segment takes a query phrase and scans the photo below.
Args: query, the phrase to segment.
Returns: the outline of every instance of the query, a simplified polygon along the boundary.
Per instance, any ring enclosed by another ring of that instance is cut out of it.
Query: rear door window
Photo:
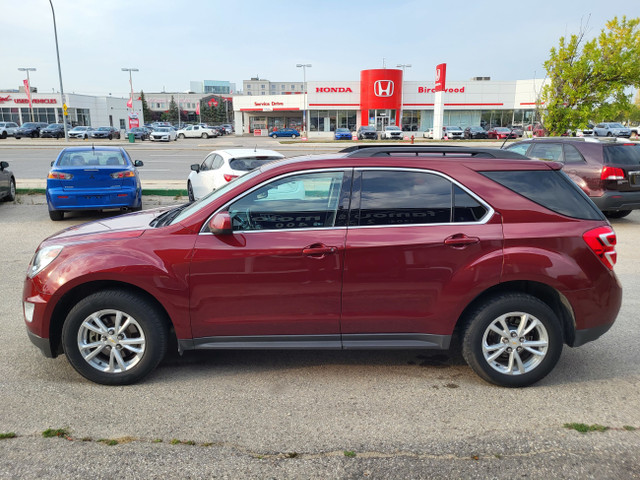
[[[564,162],[567,164],[581,164],[585,163],[585,159],[580,153],[575,146],[568,144],[564,144]]]

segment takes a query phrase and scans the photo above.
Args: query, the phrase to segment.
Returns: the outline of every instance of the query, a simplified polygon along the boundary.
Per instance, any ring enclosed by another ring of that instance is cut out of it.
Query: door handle
[[[480,239],[477,237],[470,237],[464,234],[456,234],[446,238],[444,241],[444,245],[455,247],[462,247],[480,242]]]
[[[303,255],[313,257],[322,257],[328,254],[332,254],[337,252],[337,247],[333,246],[327,246],[323,244],[313,244],[302,249]]]

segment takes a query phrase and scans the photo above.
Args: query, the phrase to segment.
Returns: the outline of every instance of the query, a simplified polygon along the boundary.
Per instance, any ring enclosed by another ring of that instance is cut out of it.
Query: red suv
[[[546,376],[558,361],[564,344],[575,347],[598,338],[612,326],[621,304],[621,288],[614,272],[616,235],[600,211],[561,170],[561,164],[530,160],[506,151],[417,147],[406,149],[382,146],[326,156],[289,159],[268,164],[231,182],[195,203],[126,215],[72,227],[44,240],[34,255],[24,285],[24,313],[29,336],[48,358],[64,352],[75,369],[89,380],[105,384],[129,384],[142,378],[158,366],[173,336],[180,350],[198,349],[448,349],[452,341],[461,341],[463,356],[476,373],[489,382],[508,387],[528,386]]]
[[[586,138],[570,138],[553,137],[534,139],[512,144],[505,149],[531,158],[559,162],[563,165],[563,169],[609,218],[620,218],[630,214],[633,209],[640,209],[640,144],[627,141]]]

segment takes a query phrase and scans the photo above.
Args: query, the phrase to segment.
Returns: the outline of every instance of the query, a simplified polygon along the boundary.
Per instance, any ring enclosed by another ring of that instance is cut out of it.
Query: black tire
[[[276,134],[272,134],[271,137],[275,139],[276,137],[277,139],[277,135]]]
[[[292,133],[291,138],[295,138],[298,136],[294,134],[293,135]]]
[[[606,217],[612,219],[617,219],[625,217],[629,215],[632,211],[633,210],[622,210],[618,211],[605,211],[603,212]]]
[[[11,202],[15,201],[16,195],[16,183],[14,178],[13,177],[10,180],[9,193],[5,197],[1,200],[7,202]]]
[[[6,139],[7,137],[7,132],[5,131],[4,130],[0,136],[2,139]]]
[[[177,136],[181,139],[184,139],[185,137],[186,136],[182,133]]]
[[[85,297],[74,306],[67,316],[62,329],[62,342],[65,354],[76,371],[86,378],[94,382],[107,385],[127,385],[140,380],[150,373],[166,355],[169,334],[166,316],[154,303],[139,295],[121,290],[104,290]],[[117,315],[122,313],[122,322],[126,322],[129,326],[117,333]],[[81,349],[80,343],[87,345],[101,342],[101,346],[91,350],[92,347]],[[86,359],[82,352],[86,352],[87,357],[96,350],[100,351],[92,358]],[[105,327],[104,336],[94,332],[97,325],[100,330]],[[125,346],[130,345],[141,351],[135,352]],[[96,322],[94,318],[99,318],[101,322]],[[121,344],[122,339],[129,342]],[[116,349],[113,345],[121,347]]]
[[[204,139],[208,139],[209,137],[209,135],[205,132],[203,133],[202,134],[202,138]]]
[[[561,355],[563,344],[563,337],[559,319],[549,306],[535,297],[526,294],[512,293],[490,298],[469,312],[465,319],[465,328],[462,338],[462,353],[467,363],[480,377],[489,382],[504,387],[524,387],[534,384],[543,378],[553,369]],[[503,327],[497,327],[506,333],[503,337],[488,327],[496,323],[506,326],[509,330],[508,334]],[[530,326],[530,330],[523,335],[519,329]],[[521,361],[521,370],[518,371],[517,358]],[[509,372],[510,361],[516,368]],[[543,342],[543,345],[535,345],[531,342]],[[542,355],[532,354],[531,350],[536,351]],[[528,348],[520,346],[529,344]],[[495,359],[490,358],[497,355]]]
[[[605,136],[610,137],[612,136],[612,133],[611,132],[607,132],[607,135]]]
[[[191,182],[189,180],[188,183],[187,187],[188,193],[188,197],[191,202],[195,201],[195,198]]]
[[[64,216],[64,211],[56,210],[49,210],[49,216],[52,221],[59,221],[63,220]]]

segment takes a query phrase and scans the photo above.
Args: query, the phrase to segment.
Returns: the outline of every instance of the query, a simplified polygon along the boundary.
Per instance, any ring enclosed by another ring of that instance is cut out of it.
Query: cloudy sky
[[[494,80],[509,80],[544,77],[543,63],[560,36],[579,32],[581,23],[588,22],[588,37],[596,36],[608,20],[615,16],[640,17],[640,1],[610,2],[600,0],[460,1],[356,0],[291,1],[137,0],[52,0],[55,8],[64,90],[69,92],[126,97],[129,89],[127,72],[120,71],[122,67],[138,68],[133,77],[134,90],[180,92],[188,90],[191,80],[228,80],[242,87],[242,80],[256,75],[274,81],[302,81],[302,71],[294,66],[299,62],[314,65],[307,72],[307,80],[358,80],[360,70],[407,63],[413,65],[406,73],[406,80],[427,81],[433,79],[435,64],[446,62],[448,80],[465,80],[475,76],[489,76]],[[25,77],[18,67],[35,67],[37,71],[31,73],[31,83],[43,93],[59,90],[52,16],[49,0],[3,0],[0,17],[0,91],[17,88]]]

